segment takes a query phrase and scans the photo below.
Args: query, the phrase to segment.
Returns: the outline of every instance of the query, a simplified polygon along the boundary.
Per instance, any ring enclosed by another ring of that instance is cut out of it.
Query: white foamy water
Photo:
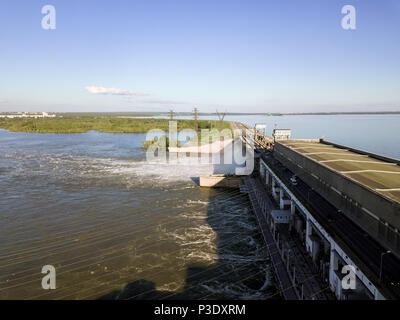
[[[106,134],[92,132],[78,135],[23,134],[0,131],[0,185],[3,191],[0,200],[0,299],[93,299],[103,297],[114,299],[179,298],[250,298],[259,299],[269,296],[274,289],[269,263],[253,216],[249,210],[248,198],[237,190],[216,190],[199,188],[194,180],[200,175],[232,170],[233,166],[222,167],[217,165],[194,163],[192,158],[179,164],[151,163],[145,161],[145,153],[140,147],[141,135]],[[40,289],[41,267],[46,264],[55,265],[57,272],[57,291],[45,292]],[[255,274],[251,279],[247,279],[250,274]]]

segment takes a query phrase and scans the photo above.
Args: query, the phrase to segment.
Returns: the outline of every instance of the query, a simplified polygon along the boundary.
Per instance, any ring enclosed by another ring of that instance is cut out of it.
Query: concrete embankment
[[[213,175],[209,176],[200,176],[200,186],[203,187],[224,188],[239,188],[242,183],[242,177],[238,176]]]
[[[226,139],[228,140],[218,141],[214,141],[213,143],[200,145],[191,145],[190,143],[184,146],[180,147],[169,147],[168,149],[170,153],[174,152],[179,153],[192,153],[211,154],[218,153],[222,151],[233,143],[233,139]]]

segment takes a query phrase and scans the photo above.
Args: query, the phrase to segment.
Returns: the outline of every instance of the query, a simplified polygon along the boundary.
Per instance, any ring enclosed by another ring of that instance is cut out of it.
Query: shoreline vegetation
[[[40,118],[36,119],[30,118],[16,118],[12,119],[4,118],[0,118],[0,128],[8,130],[12,132],[47,133],[84,133],[92,130],[110,133],[145,133],[153,129],[159,129],[167,132],[169,129],[169,119],[141,118],[123,118],[115,116],[103,116],[95,115],[91,116],[87,115],[82,116],[74,115],[64,115],[62,117],[50,118]],[[222,128],[220,128],[220,122],[216,120],[198,120],[198,129],[226,129],[231,129],[231,124],[227,121],[223,121]],[[177,119],[178,131],[195,128],[195,120],[183,120]]]
[[[157,138],[157,137],[151,140],[146,140],[141,142],[142,147],[144,150],[148,150],[152,145],[157,145],[161,147],[165,146],[164,147],[168,150],[168,149],[170,145],[170,141],[169,137],[163,136],[164,137]],[[181,146],[180,141],[176,141],[176,147],[180,148]]]
[[[145,133],[152,129],[159,129],[168,132],[169,114],[165,112],[75,112],[63,113],[57,112],[55,118],[12,118],[0,117],[0,129],[4,129],[14,132],[45,133],[84,133],[92,130],[101,132],[116,133]],[[326,112],[304,113],[228,113],[225,115],[236,116],[250,115],[265,116],[318,115],[377,115],[400,114],[400,111],[387,111],[375,112]],[[198,120],[198,129],[211,129],[215,128],[221,130],[226,128],[231,129],[231,122],[224,120],[221,128],[219,120]],[[194,129],[195,121],[188,119],[174,119],[178,124],[178,131],[185,129]],[[194,115],[189,112],[175,112],[174,116],[192,117]],[[199,113],[199,116],[218,116],[214,113]],[[8,112],[1,112],[0,115],[5,116]]]

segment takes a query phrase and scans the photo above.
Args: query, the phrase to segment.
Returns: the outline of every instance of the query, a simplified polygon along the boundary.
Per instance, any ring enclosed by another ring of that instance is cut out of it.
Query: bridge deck
[[[288,140],[286,141],[278,141],[282,144],[330,169],[351,179],[357,183],[375,191],[382,195],[395,201],[400,203],[400,166],[395,163],[391,163],[380,160],[348,150],[339,148],[332,145],[325,144],[318,142],[312,142],[296,140]]]

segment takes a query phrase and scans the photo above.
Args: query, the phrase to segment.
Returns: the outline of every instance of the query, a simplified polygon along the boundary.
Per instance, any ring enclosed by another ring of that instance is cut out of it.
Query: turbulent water
[[[147,163],[139,142],[145,139],[142,134],[115,134],[92,132],[81,134],[40,134],[12,133],[0,130],[0,299],[94,299],[98,298],[141,299],[151,298],[168,299],[211,299],[218,298],[251,299],[278,298],[270,264],[246,195],[231,189],[205,189],[198,186],[194,177],[215,172],[215,166],[209,165]],[[41,271],[44,265],[53,265],[56,269],[56,290],[43,290],[41,284],[43,275]]]

